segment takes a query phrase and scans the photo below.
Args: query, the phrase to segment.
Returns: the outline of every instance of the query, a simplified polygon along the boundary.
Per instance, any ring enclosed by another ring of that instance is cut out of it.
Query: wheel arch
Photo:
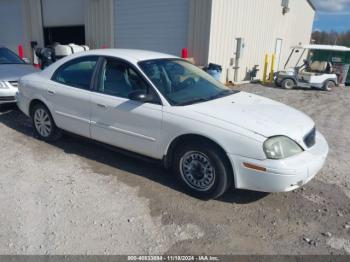
[[[29,104],[29,116],[32,117],[33,115],[33,110],[35,106],[36,105],[41,104],[45,106],[49,111],[51,114],[52,117],[52,114],[49,108],[46,104],[46,103],[41,100],[42,99],[35,98],[31,100]]]
[[[234,185],[236,180],[235,175],[234,168],[226,152],[220,144],[212,139],[207,137],[206,136],[197,134],[190,133],[188,134],[183,134],[173,139],[169,144],[163,158],[163,164],[166,169],[171,168],[172,164],[173,157],[176,150],[181,144],[194,142],[209,143],[214,146],[214,147],[220,151],[224,158],[225,164],[229,167],[233,180]]]
[[[336,85],[338,85],[338,83],[337,79],[331,78],[327,78],[329,79],[324,80],[322,84],[323,87],[327,82],[331,81],[332,82]]]

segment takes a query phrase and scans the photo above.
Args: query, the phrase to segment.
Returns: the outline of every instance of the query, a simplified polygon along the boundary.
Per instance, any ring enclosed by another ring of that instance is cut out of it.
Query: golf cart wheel
[[[331,91],[336,85],[334,81],[329,80],[327,81],[326,81],[323,87],[323,90],[326,91]]]
[[[286,79],[282,81],[281,87],[285,89],[293,89],[295,85],[295,83],[293,79]]]
[[[275,84],[275,86],[280,87],[281,87],[281,83],[277,80],[277,77],[274,82]]]

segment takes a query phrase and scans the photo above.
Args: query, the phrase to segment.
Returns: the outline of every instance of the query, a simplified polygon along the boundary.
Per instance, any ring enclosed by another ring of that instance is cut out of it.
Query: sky
[[[313,29],[323,31],[330,31],[332,30],[340,32],[350,30],[350,0],[312,0],[317,10]]]

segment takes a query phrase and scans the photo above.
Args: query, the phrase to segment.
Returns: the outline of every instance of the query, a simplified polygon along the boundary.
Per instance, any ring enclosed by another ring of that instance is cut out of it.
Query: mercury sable
[[[312,179],[322,167],[328,153],[328,146],[324,137],[316,130],[314,121],[301,112],[278,102],[252,94],[229,89],[189,62],[173,56],[154,52],[135,50],[106,49],[90,51],[70,56],[58,61],[43,71],[23,77],[20,82],[17,96],[19,108],[32,119],[35,132],[40,139],[47,141],[59,139],[62,129],[131,152],[163,161],[165,167],[172,169],[188,191],[199,197],[206,198],[217,198],[230,188],[236,188],[270,192],[283,192],[293,190],[303,185]]]

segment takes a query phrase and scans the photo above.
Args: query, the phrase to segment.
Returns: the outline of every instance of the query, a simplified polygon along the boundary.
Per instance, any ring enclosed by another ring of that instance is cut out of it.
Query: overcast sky
[[[314,30],[323,30],[328,31],[332,30],[339,31],[346,31],[350,30],[350,0],[312,0],[317,9],[314,25]]]

